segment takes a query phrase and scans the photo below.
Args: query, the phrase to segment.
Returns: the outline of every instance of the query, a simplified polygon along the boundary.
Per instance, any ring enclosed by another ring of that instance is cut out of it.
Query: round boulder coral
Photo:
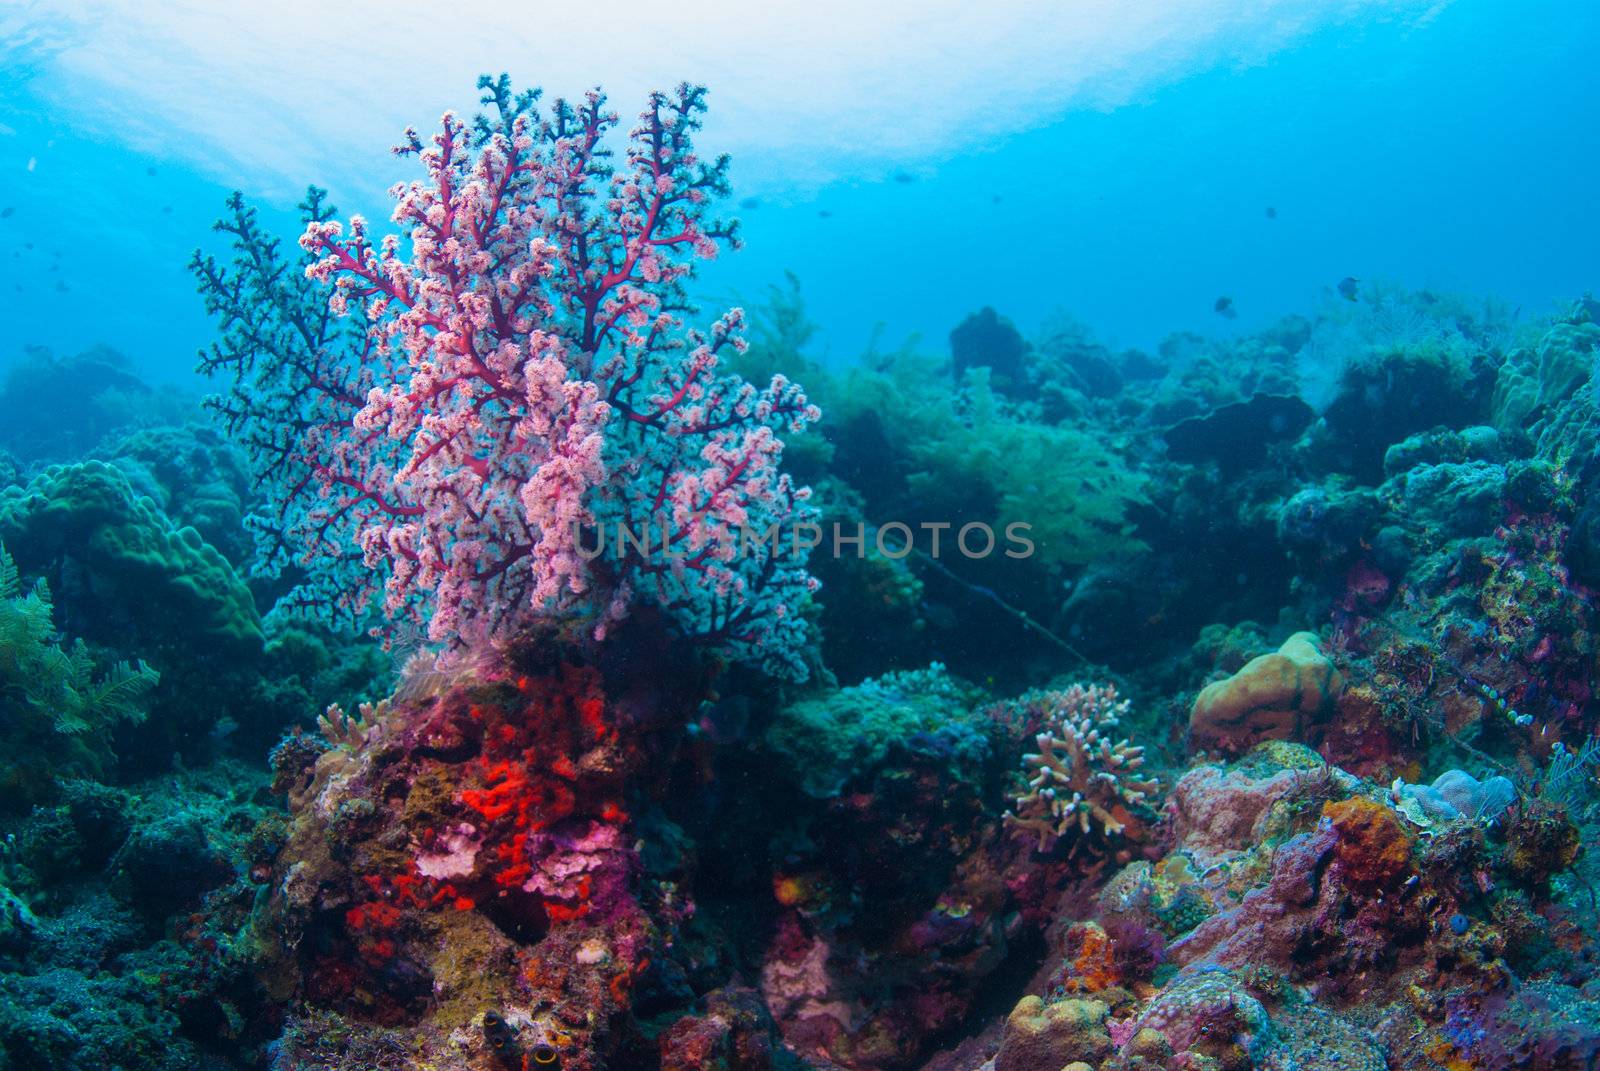
[[[1344,678],[1322,650],[1315,634],[1300,631],[1287,639],[1277,652],[1256,657],[1230,678],[1212,683],[1200,692],[1191,710],[1189,728],[1191,747],[1238,755],[1265,739],[1300,739],[1308,727],[1329,715],[1344,687]]]
[[[1018,1003],[1007,1019],[1000,1047],[994,1062],[995,1071],[1035,1071],[1042,1068],[1060,1068],[1077,1061],[1097,1063],[1110,1053],[1113,1044],[1106,1026],[1108,1006],[1099,1000],[1068,999],[1047,1004],[1038,996],[1026,996]]]

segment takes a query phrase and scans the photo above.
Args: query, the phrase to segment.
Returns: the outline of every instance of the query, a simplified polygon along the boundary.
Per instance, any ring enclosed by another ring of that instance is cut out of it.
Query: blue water
[[[740,53],[741,30],[725,21],[727,51],[710,29],[685,46],[678,74],[712,83],[712,112],[703,145],[732,150],[748,248],[704,274],[708,299],[757,298],[788,269],[799,275],[825,352],[842,361],[859,354],[879,324],[886,345],[918,332],[935,348],[966,311],[992,303],[1028,330],[1064,311],[1117,343],[1150,347],[1169,331],[1242,332],[1316,306],[1345,275],[1487,295],[1538,314],[1590,287],[1600,239],[1594,176],[1600,172],[1600,81],[1592,76],[1600,9],[1577,0],[1462,1],[1437,5],[1272,5],[1240,24],[1269,38],[1272,19],[1310,27],[1265,47],[1247,33],[1187,49],[1177,7],[1175,40],[1100,75],[1123,90],[1028,96],[1029,81],[998,55],[962,75],[963,92],[996,94],[993,133],[941,129],[941,113],[964,114],[941,90],[940,54],[885,35],[886,84],[910,83],[897,111],[863,97],[850,124],[799,123],[812,58],[784,52],[784,36]],[[241,187],[289,235],[295,194],[308,181],[329,185],[341,210],[386,216],[386,185],[402,173],[380,143],[319,141],[313,159],[289,151],[301,125],[321,135],[340,124],[279,112],[263,127],[258,87],[293,81],[295,99],[331,115],[382,100],[384,120],[344,125],[395,132],[408,119],[426,129],[444,106],[473,107],[468,77],[455,98],[410,100],[405,67],[358,53],[343,61],[367,78],[358,102],[340,96],[347,84],[299,53],[290,27],[246,50],[222,50],[222,72],[193,68],[189,51],[147,55],[138,85],[122,87],[113,46],[141,22],[136,8],[112,5],[85,13],[25,4],[0,17],[6,44],[0,95],[0,300],[10,312],[0,362],[35,344],[66,353],[104,342],[130,355],[154,379],[184,379],[209,330],[184,266],[231,187]],[[460,28],[472,45],[451,62],[538,83],[545,61],[522,62]],[[555,65],[601,83],[632,85],[627,43]],[[787,122],[780,153],[743,149],[763,123]],[[1043,39],[1060,29],[1054,14],[1034,17]],[[1212,304],[1231,296],[1238,319],[1218,318]],[[861,130],[882,134],[882,146],[860,144]],[[226,19],[195,33],[227,36]],[[898,129],[933,130],[930,136],[896,138]]]

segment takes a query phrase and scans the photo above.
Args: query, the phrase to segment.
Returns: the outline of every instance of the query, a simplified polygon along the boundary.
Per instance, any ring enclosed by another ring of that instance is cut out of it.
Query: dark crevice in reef
[[[1048,949],[1043,934],[1024,932],[1017,940],[1008,945],[1006,955],[998,967],[988,976],[971,1007],[958,1023],[929,1037],[926,1048],[930,1054],[953,1048],[978,1037],[1011,1010],[1025,993],[1046,961]]]

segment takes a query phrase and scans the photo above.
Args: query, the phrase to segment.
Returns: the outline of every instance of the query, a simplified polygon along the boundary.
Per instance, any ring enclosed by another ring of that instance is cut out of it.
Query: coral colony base
[[[72,420],[0,426],[0,821],[0,1068],[528,1071],[1065,1071],[1576,1071],[1600,1066],[1596,588],[1600,586],[1600,303],[1520,327],[1488,304],[1372,286],[1232,343],[1176,335],[1156,355],[1108,349],[1064,321],[1029,340],[987,308],[956,327],[947,357],[909,348],[841,369],[812,362],[798,283],[707,323],[686,302],[695,263],[737,243],[715,207],[728,192],[728,161],[696,150],[706,93],[694,85],[652,96],[624,139],[602,95],[543,105],[502,78],[482,80],[484,113],[402,141],[418,177],[394,189],[396,235],[335,213],[313,188],[297,253],[235,196],[217,228],[230,245],[191,264],[219,335],[200,363],[220,384],[208,420],[145,384],[110,351],[33,359],[4,384],[0,412],[26,413],[25,397],[76,397]]]

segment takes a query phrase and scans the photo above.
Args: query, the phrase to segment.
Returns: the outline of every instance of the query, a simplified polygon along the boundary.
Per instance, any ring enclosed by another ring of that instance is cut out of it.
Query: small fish
[[[761,207],[761,202],[759,197],[745,197],[740,203],[740,208],[746,210],[753,210]]]
[[[1265,209],[1265,216],[1269,219],[1276,219],[1278,214],[1275,206],[1268,205]]]
[[[703,735],[718,743],[732,743],[744,738],[751,719],[751,702],[746,696],[736,695],[713,703],[709,702],[704,704],[696,721],[691,723],[690,730],[695,735]]]
[[[0,210],[0,218],[9,218],[14,214],[15,210],[13,206],[7,206]]]
[[[1354,277],[1345,277],[1337,284],[1336,289],[1340,296],[1351,302],[1358,302],[1358,288],[1359,280]]]
[[[997,205],[1002,203],[1003,199],[1000,195],[996,194],[991,197],[991,203]]]
[[[905,185],[914,183],[917,180],[915,176],[903,170],[897,170],[892,177],[894,182]]]
[[[157,174],[157,170],[154,166],[150,166],[146,168],[146,175],[153,177]]]
[[[818,211],[818,216],[825,219],[832,218],[833,214],[830,210],[823,209]]]
[[[1214,304],[1214,311],[1225,318],[1230,319],[1234,319],[1238,316],[1231,297],[1225,295],[1217,298]]]

